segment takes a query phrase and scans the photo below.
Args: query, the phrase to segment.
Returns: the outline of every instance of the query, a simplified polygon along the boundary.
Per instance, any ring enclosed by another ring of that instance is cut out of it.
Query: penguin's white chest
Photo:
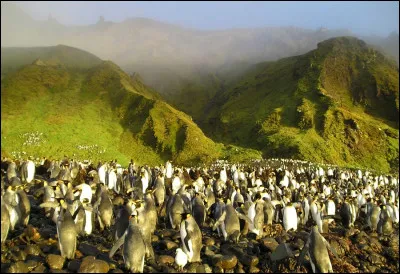
[[[287,206],[284,208],[283,217],[283,224],[286,231],[293,229],[295,232],[297,229],[297,216],[296,209],[292,206]]]
[[[34,178],[35,170],[35,164],[31,161],[30,160],[27,164],[27,176],[26,180],[29,184]]]
[[[92,212],[88,210],[85,210],[85,225],[84,230],[87,235],[90,235],[92,232]]]

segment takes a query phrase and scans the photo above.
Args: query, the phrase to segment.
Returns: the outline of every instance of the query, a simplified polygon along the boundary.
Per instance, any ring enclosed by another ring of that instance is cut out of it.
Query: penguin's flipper
[[[340,258],[339,257],[336,252],[331,246],[329,242],[324,238],[323,237],[323,241],[328,249],[334,254],[336,258]]]
[[[115,243],[111,249],[109,253],[109,258],[111,259],[115,253],[122,245],[124,243],[127,232],[127,230]]]
[[[237,211],[236,212],[237,214],[240,219],[244,220],[250,224],[253,224],[253,221],[247,216]]]
[[[46,207],[54,208],[58,207],[60,205],[58,201],[49,201],[45,202],[39,205],[42,208],[48,208]]]
[[[306,244],[304,246],[298,258],[298,265],[301,266],[303,264],[304,260],[304,258],[306,254],[309,249],[309,247],[310,239],[308,239]]]
[[[213,231],[215,231],[215,230],[220,224],[224,222],[226,215],[226,211],[224,211],[220,217],[215,223],[213,227]]]

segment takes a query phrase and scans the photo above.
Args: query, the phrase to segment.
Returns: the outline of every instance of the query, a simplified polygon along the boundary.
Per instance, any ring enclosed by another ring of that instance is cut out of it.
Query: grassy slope
[[[157,94],[146,87],[137,76],[133,79],[111,62],[104,62],[88,70],[79,70],[60,65],[53,65],[45,62],[45,65],[32,64],[10,74],[2,80],[1,92],[2,100],[2,153],[9,154],[14,151],[24,151],[29,155],[60,157],[75,154],[79,157],[97,160],[118,158],[120,162],[127,163],[130,158],[134,158],[138,163],[159,164],[168,159],[187,164],[199,161],[210,161],[218,157],[221,153],[223,146],[216,144],[204,135],[200,129],[191,121],[190,117],[159,100]],[[40,144],[31,146],[23,145],[27,138],[22,136],[25,132],[36,132],[43,133]],[[92,146],[90,150],[77,149],[79,145]]]
[[[378,52],[371,49],[358,39],[344,37],[321,42],[317,49],[304,55],[282,59],[276,62],[261,63],[252,69],[234,86],[218,96],[216,107],[208,116],[209,126],[203,129],[219,141],[225,141],[262,150],[265,156],[293,157],[320,162],[326,162],[350,166],[360,166],[385,171],[397,169],[398,157],[398,117],[399,111],[398,96],[398,68]]]
[[[9,47],[1,48],[1,67],[2,75],[10,72],[15,71],[23,66],[33,63],[34,60],[38,58],[49,63],[55,63],[62,64],[68,68],[83,69],[87,69],[99,64],[103,61],[96,56],[88,52],[75,48],[63,45],[57,45],[59,46],[47,47],[38,47],[16,48]]]

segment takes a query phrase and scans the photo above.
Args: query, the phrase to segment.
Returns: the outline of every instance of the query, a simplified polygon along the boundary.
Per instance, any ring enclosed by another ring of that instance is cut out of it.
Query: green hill
[[[49,64],[62,64],[68,68],[77,69],[87,69],[99,64],[103,61],[96,56],[86,51],[63,45],[57,45],[59,46],[45,47],[28,47],[24,48],[16,47],[1,47],[1,66],[2,76],[10,72],[15,71],[23,66],[33,63],[36,59],[40,59]]]
[[[208,139],[189,116],[160,100],[158,94],[145,86],[136,73],[132,78],[110,61],[103,61],[87,69],[72,66],[76,60],[62,61],[56,63],[37,59],[33,63],[13,72],[8,73],[1,81],[1,115],[2,119],[1,132],[2,141],[1,145],[2,153],[9,154],[23,151],[28,155],[55,157],[61,157],[65,154],[81,158],[102,159],[118,159],[126,165],[131,157],[139,163],[160,164],[170,159],[179,164],[189,164],[214,160],[231,149]]]
[[[218,141],[231,142],[238,145],[261,150],[266,157],[290,157],[328,163],[351,166],[359,166],[385,171],[398,170],[399,82],[399,72],[395,63],[387,59],[379,52],[366,45],[363,41],[350,37],[339,37],[320,42],[316,49],[306,54],[282,59],[278,61],[262,63],[255,66],[242,76],[238,82],[224,92],[218,93],[214,99],[214,103],[203,125],[203,130]]]

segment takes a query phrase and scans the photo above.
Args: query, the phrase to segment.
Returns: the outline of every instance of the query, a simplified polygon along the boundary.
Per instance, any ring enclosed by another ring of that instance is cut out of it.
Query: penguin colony
[[[202,263],[203,233],[207,231],[223,242],[234,246],[251,235],[256,239],[262,239],[267,228],[280,223],[288,234],[302,229],[309,234],[299,257],[298,264],[303,264],[307,254],[311,272],[334,272],[328,250],[337,256],[335,251],[324,237],[336,223],[341,223],[346,230],[351,230],[358,221],[362,230],[375,232],[382,236],[390,236],[399,224],[399,181],[397,177],[373,173],[368,171],[341,169],[333,166],[312,164],[308,162],[282,159],[272,159],[247,165],[231,164],[220,161],[208,167],[178,167],[169,162],[162,166],[150,167],[146,165],[138,168],[132,160],[126,169],[114,161],[100,163],[96,166],[89,162],[82,162],[65,157],[62,161],[44,159],[36,166],[31,157],[25,161],[2,159],[1,204],[1,242],[4,246],[15,227],[26,227],[29,222],[31,205],[27,193],[39,200],[44,216],[52,220],[57,230],[58,247],[62,257],[71,260],[75,258],[79,241],[95,232],[109,231],[112,236],[112,247],[108,253],[110,260],[118,254],[122,254],[125,269],[132,272],[144,272],[145,262],[154,262],[157,255],[152,245],[152,237],[159,226],[176,230],[181,241],[175,252],[175,267],[182,272],[189,263]]]

